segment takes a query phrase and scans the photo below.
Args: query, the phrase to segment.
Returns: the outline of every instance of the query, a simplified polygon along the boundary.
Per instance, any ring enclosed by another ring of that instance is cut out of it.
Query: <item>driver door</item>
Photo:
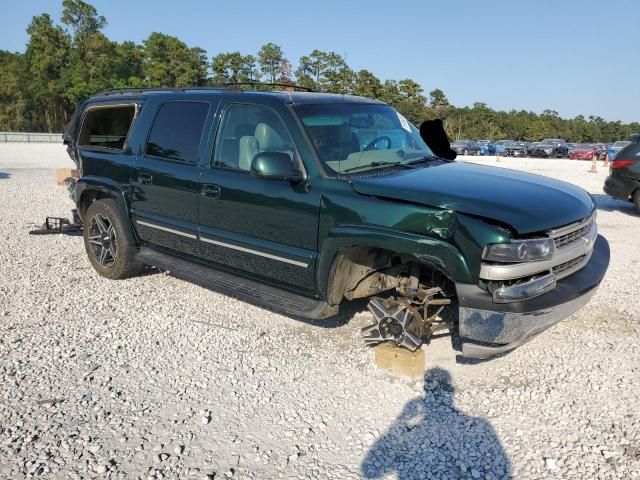
[[[251,162],[257,153],[268,151],[285,152],[291,156],[292,162],[297,160],[297,152],[289,134],[280,117],[272,108],[260,105],[240,103],[228,103],[222,106],[222,113],[213,147],[211,160],[202,171],[199,201],[199,229],[204,257],[210,261],[280,285],[284,284],[293,289],[311,292],[315,290],[315,265],[317,254],[317,237],[320,199],[318,191],[308,187],[305,181],[295,186],[285,180],[272,180],[255,177],[250,172]]]

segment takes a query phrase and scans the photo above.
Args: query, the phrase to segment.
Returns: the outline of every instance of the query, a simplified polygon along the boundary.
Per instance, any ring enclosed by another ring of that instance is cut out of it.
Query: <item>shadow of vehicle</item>
[[[454,390],[449,372],[440,368],[433,368],[425,374],[424,395],[409,402],[400,415],[386,433],[376,441],[367,454],[361,466],[363,478],[374,479],[392,475],[399,480],[431,478],[446,479],[471,478],[483,478],[506,479],[511,477],[511,464],[492,426],[484,419],[467,416],[454,406]]]
[[[0,172],[0,180],[7,179],[10,177],[10,174],[5,172]]]
[[[619,211],[631,215],[635,216],[639,216],[638,212],[635,208],[633,202],[627,202],[620,200],[614,198],[607,195],[601,194],[593,194],[592,197],[596,204],[597,210],[610,211],[608,212]]]

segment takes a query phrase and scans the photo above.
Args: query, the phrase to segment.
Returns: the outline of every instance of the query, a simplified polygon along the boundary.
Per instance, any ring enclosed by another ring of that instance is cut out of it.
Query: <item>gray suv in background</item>
[[[480,155],[481,147],[482,146],[475,141],[469,140],[457,140],[451,144],[451,149],[455,151],[459,155]]]

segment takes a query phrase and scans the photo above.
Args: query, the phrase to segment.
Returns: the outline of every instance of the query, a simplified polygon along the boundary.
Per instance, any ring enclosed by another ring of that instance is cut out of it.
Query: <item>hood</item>
[[[534,233],[569,224],[589,216],[595,207],[590,195],[582,189],[571,184],[541,176],[500,168],[461,162],[453,162],[437,166],[413,169],[386,176],[351,178],[353,187],[360,194],[401,200],[496,220],[512,227],[520,234]]]

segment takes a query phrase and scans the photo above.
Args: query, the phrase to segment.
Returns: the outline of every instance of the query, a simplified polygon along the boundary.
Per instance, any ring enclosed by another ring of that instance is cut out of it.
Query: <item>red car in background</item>
[[[587,160],[591,160],[595,156],[597,160],[599,153],[594,145],[588,144],[578,144],[570,153],[570,159]]]

